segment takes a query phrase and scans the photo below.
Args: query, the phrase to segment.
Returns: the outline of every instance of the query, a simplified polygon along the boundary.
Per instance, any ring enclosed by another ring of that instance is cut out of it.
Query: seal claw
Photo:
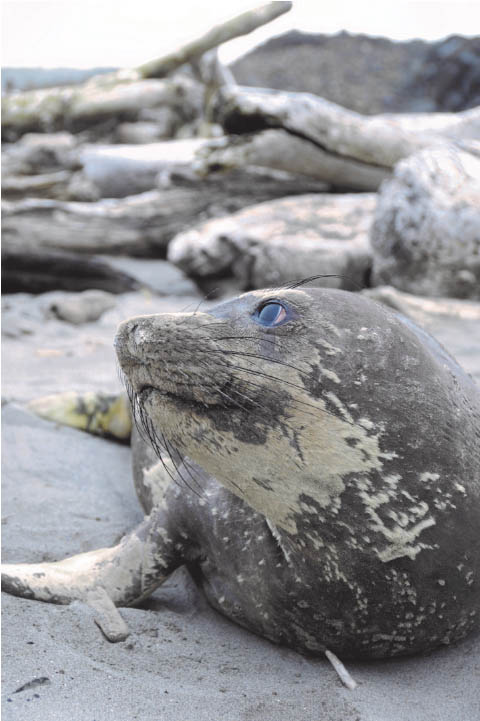
[[[113,643],[125,640],[129,636],[130,632],[126,623],[120,614],[112,600],[105,590],[106,589],[98,588],[87,593],[86,602],[95,612],[94,620],[109,642]]]

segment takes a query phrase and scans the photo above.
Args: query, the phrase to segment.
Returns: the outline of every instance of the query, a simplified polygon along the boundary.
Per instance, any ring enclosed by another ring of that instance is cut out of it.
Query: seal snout
[[[124,375],[127,383],[131,385],[133,390],[137,393],[147,386],[152,385],[152,375],[150,371],[152,354],[152,344],[153,340],[150,318],[146,317],[135,317],[122,322],[119,326],[114,340],[114,344],[120,368]]]
[[[228,371],[229,356],[218,352],[216,342],[212,336],[212,319],[204,314],[180,314],[176,313],[134,317],[120,324],[114,342],[119,364],[127,382],[136,395],[148,387],[171,397],[188,402],[196,402],[207,405],[221,402],[224,397],[221,390],[231,377]]]

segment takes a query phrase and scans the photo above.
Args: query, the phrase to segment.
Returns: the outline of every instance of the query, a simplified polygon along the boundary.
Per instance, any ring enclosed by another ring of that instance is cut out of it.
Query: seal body
[[[422,652],[461,639],[480,627],[480,394],[478,388],[437,342],[405,318],[361,296],[337,290],[289,288],[250,292],[204,313],[136,317],[122,324],[115,342],[139,426],[151,447],[139,438],[134,441],[134,473],[138,495],[149,516],[115,551],[115,564],[105,548],[83,587],[103,589],[115,604],[130,603],[152,591],[176,567],[186,562],[212,605],[233,620],[263,636],[305,653],[323,653],[327,648],[346,658],[378,658]],[[38,596],[21,565],[10,572],[10,591]],[[112,568],[123,563],[123,595]],[[52,595],[54,569],[46,570]],[[64,598],[60,580],[56,600]]]

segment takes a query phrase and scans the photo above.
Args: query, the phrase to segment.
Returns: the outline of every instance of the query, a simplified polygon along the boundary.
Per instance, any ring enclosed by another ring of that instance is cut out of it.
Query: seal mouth
[[[213,410],[218,409],[233,411],[239,411],[239,406],[234,404],[233,399],[230,404],[226,402],[225,403],[200,401],[196,400],[190,396],[186,397],[156,387],[152,385],[145,385],[135,394],[140,404],[144,405],[154,392],[158,398],[163,399],[167,402],[174,405],[178,410],[194,412],[200,415],[204,415]]]

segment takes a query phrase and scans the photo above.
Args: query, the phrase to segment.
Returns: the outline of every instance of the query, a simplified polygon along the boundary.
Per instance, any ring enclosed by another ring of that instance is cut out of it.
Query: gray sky
[[[89,67],[101,65],[134,66],[160,55],[206,31],[214,25],[247,9],[260,5],[262,1],[228,0],[218,3],[206,3],[199,0],[66,0],[2,0],[2,66]],[[227,43],[220,49],[222,61],[229,62],[267,38],[294,28],[310,32],[334,33],[344,29],[354,33],[364,33],[404,40],[416,37],[432,40],[455,34],[471,35],[480,33],[480,0],[357,0],[338,0],[326,2],[319,0],[296,0],[290,12],[248,36]]]

